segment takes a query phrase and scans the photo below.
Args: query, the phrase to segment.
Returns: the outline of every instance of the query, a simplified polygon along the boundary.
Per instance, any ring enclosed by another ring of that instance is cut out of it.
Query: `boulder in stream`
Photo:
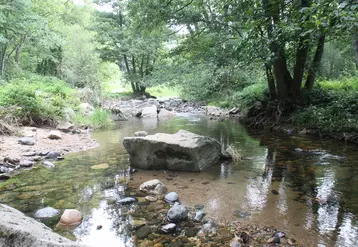
[[[221,146],[219,142],[212,138],[198,135],[181,129],[178,133],[172,134],[159,133],[142,137],[128,137],[124,138],[123,143],[130,156],[130,162],[132,166],[144,169],[163,169],[185,171],[201,171],[210,166],[217,163],[221,156]]]
[[[76,243],[65,238],[54,232],[47,226],[31,218],[26,216],[21,212],[15,209],[5,205],[0,204],[0,219],[1,217],[0,226],[0,246],[6,247],[19,246],[25,246],[48,247],[56,246],[67,247],[79,247],[84,245]]]

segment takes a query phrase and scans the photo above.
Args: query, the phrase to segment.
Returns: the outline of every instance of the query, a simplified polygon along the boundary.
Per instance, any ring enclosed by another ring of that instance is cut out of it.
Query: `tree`
[[[0,63],[1,67],[0,76],[5,76],[8,64],[14,56],[17,64],[19,64],[20,59],[19,58],[24,45],[32,38],[38,34],[38,30],[41,30],[44,25],[44,19],[34,13],[31,0],[15,0],[11,1],[3,0],[0,3]]]
[[[112,1],[113,10],[111,13],[105,12],[98,12],[97,25],[96,29],[98,33],[98,40],[101,45],[99,49],[101,53],[101,58],[107,61],[115,62],[121,70],[126,71],[126,78],[130,83],[134,93],[144,93],[147,86],[148,80],[152,73],[164,44],[166,29],[164,25],[157,26],[150,30],[142,29],[138,20],[143,13],[136,3],[121,1]]]
[[[312,89],[321,61],[325,43],[328,38],[343,32],[351,32],[358,19],[357,13],[358,3],[352,1],[330,0],[306,0],[296,1],[274,0],[200,0],[196,1],[190,0],[168,1],[164,2],[159,0],[149,2],[142,0],[136,1],[147,14],[142,17],[142,25],[151,26],[144,23],[154,23],[153,26],[164,20],[169,26],[184,26],[187,31],[186,39],[194,40],[201,36],[214,35],[221,38],[214,38],[219,51],[230,47],[232,51],[230,58],[238,63],[245,63],[260,62],[266,72],[270,99],[296,104],[302,102],[301,93],[303,86],[308,90]],[[216,60],[217,67],[223,66],[222,60]],[[186,44],[192,45],[193,41]]]

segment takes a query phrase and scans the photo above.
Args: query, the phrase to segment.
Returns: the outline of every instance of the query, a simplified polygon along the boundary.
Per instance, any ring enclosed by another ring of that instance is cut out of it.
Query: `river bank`
[[[97,142],[91,138],[91,131],[78,129],[62,131],[52,128],[28,127],[22,127],[17,130],[15,135],[8,136],[0,135],[0,176],[1,180],[5,180],[9,178],[14,174],[21,169],[30,169],[34,166],[39,165],[51,166],[57,160],[63,159],[63,155],[68,153],[82,151],[99,146]]]
[[[305,246],[315,246],[319,243],[323,243],[327,246],[334,246],[337,241],[325,224],[333,224],[338,217],[338,222],[348,222],[351,216],[354,223],[354,197],[354,186],[346,186],[343,181],[349,180],[349,184],[354,183],[349,175],[355,173],[356,156],[355,149],[344,145],[312,139],[306,136],[280,135],[248,135],[246,129],[240,124],[224,120],[211,120],[202,113],[196,114],[174,114],[165,121],[159,118],[134,118],[119,122],[116,129],[93,133],[93,138],[101,145],[97,148],[83,152],[69,154],[53,169],[39,168],[25,171],[14,179],[7,182],[0,190],[0,201],[18,209],[30,216],[40,209],[47,206],[62,210],[74,207],[84,214],[83,224],[70,235],[71,239],[75,239],[89,245],[100,246],[106,240],[106,246],[116,246],[128,237],[135,236],[136,232],[126,232],[130,219],[136,217],[133,210],[146,212],[150,203],[146,205],[131,205],[124,207],[116,202],[128,196],[144,197],[138,193],[138,187],[141,183],[154,178],[162,180],[170,191],[176,191],[179,195],[181,204],[194,209],[196,204],[204,205],[205,213],[216,221],[220,232],[227,232],[228,228],[231,235],[226,235],[228,241],[245,230],[252,236],[263,233],[260,246],[276,246],[272,243],[267,243],[277,229],[284,232],[288,239],[300,242]],[[139,171],[127,177],[128,156],[120,141],[127,136],[133,136],[135,131],[144,130],[153,133],[174,133],[180,129],[184,129],[231,143],[243,154],[244,158],[239,165],[231,164],[219,164],[201,173],[186,173],[166,174],[162,171]],[[194,247],[201,238],[183,237],[179,231],[174,234],[165,234],[159,232],[144,239],[137,239],[139,244],[145,241],[166,246],[176,240]],[[335,211],[336,206],[347,209],[344,214],[334,215],[330,210]],[[339,243],[343,243],[344,229],[337,231]],[[221,235],[207,237],[211,242],[220,241]],[[170,206],[161,199],[156,202],[168,210]],[[237,232],[231,222],[239,223],[243,228]],[[102,169],[92,169],[100,164],[108,164]],[[129,190],[122,184],[117,181],[128,181]],[[330,193],[315,193],[329,189]],[[273,231],[264,233],[266,226]],[[164,224],[164,218],[160,218],[160,225]],[[354,243],[353,239],[349,240],[345,243]],[[102,228],[97,230],[99,224]],[[348,166],[350,170],[346,172]]]

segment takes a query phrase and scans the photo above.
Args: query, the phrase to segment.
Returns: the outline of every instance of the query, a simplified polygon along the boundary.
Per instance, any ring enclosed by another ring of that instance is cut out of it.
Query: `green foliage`
[[[98,108],[96,108],[94,112],[89,116],[85,116],[79,113],[75,115],[74,121],[76,124],[81,125],[86,125],[91,127],[94,129],[103,129],[113,127],[114,123],[111,117],[111,113],[109,111]]]
[[[352,48],[352,43],[354,43],[352,37],[343,37],[346,39],[327,42],[325,45],[325,49],[323,55],[319,72],[319,75],[324,78],[331,79],[340,78],[348,76],[353,76],[355,72],[354,51]]]
[[[298,110],[293,116],[294,123],[300,126],[309,128],[318,129],[330,134],[338,132],[351,132],[358,131],[358,77],[349,79],[345,79],[341,81],[323,81],[311,92],[307,94],[308,98],[306,107]]]
[[[92,32],[85,30],[82,26],[78,25],[73,25],[68,27],[67,28],[66,33],[67,37],[66,48],[63,55],[62,74],[65,80],[75,87],[83,88],[84,87],[89,87],[93,89],[100,89],[101,86],[99,80],[99,66],[100,62],[99,55],[95,51],[94,35]]]
[[[265,84],[254,84],[247,87],[246,87],[241,91],[234,93],[233,97],[233,101],[240,109],[245,110],[252,106],[255,102],[259,102],[263,101],[267,99],[267,85]]]
[[[63,110],[66,105],[73,101],[73,97],[71,97],[73,90],[67,86],[65,82],[52,77],[43,77],[34,75],[30,77],[17,78],[10,81],[10,82],[3,85],[0,90],[0,106],[7,107],[16,107],[15,115],[23,124],[52,124],[63,117]]]

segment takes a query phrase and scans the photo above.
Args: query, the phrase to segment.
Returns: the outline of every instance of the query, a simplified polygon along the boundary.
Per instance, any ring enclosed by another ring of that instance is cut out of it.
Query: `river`
[[[229,121],[212,121],[201,115],[181,114],[165,121],[135,119],[125,122],[119,122],[115,129],[93,133],[93,138],[101,144],[98,148],[67,155],[65,161],[57,162],[54,170],[40,167],[25,171],[0,185],[0,202],[16,208],[30,216],[39,209],[48,206],[63,210],[67,208],[77,208],[84,214],[84,221],[74,232],[59,232],[65,236],[91,246],[124,246],[129,240],[129,232],[126,226],[130,217],[131,209],[122,207],[112,202],[125,195],[126,182],[137,184],[155,178],[161,179],[171,191],[179,192],[181,202],[186,205],[204,204],[206,213],[221,222],[228,223],[236,218],[251,224],[273,226],[284,231],[291,237],[296,239],[306,246],[358,246],[358,146],[327,140],[322,140],[305,136],[295,136],[280,134],[271,134],[249,131],[242,125]],[[201,173],[193,173],[177,172],[175,178],[166,181],[164,171],[138,171],[130,181],[128,175],[128,156],[122,144],[122,139],[127,136],[132,136],[135,131],[145,130],[151,133],[173,133],[183,129],[199,134],[214,137],[225,146],[232,145],[243,155],[243,160],[236,164],[218,164]],[[110,168],[103,170],[95,170],[90,167],[102,163],[108,163]],[[45,222],[51,227],[55,227],[55,222]],[[98,225],[102,226],[102,230],[97,230]]]

